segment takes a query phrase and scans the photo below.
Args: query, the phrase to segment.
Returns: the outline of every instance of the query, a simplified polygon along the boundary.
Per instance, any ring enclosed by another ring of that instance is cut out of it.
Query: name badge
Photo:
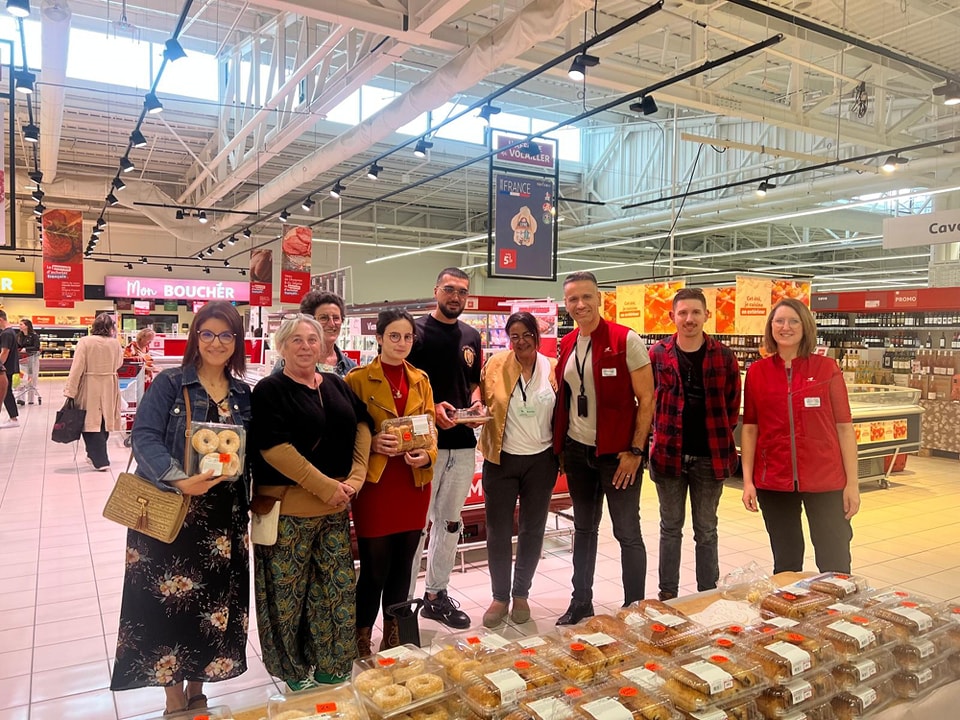
[[[617,374],[617,368],[602,368],[601,373],[602,377],[615,377]]]
[[[527,418],[536,416],[536,411],[534,407],[524,405],[519,408],[519,416]]]
[[[818,397],[805,397],[804,400],[804,406],[810,408],[817,407],[821,407],[821,399]]]

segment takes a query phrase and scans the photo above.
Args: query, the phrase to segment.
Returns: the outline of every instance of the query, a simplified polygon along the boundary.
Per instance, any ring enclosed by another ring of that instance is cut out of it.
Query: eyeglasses
[[[408,343],[413,343],[415,339],[415,334],[402,334],[398,332],[391,332],[386,334],[386,338],[390,340],[391,342],[398,343],[402,341]]]
[[[321,323],[325,323],[329,322],[335,324],[343,323],[343,318],[339,316],[325,315],[317,315],[316,320]]]
[[[773,325],[778,326],[783,326],[785,325],[793,327],[801,325],[801,320],[797,318],[775,318],[772,322]]]
[[[208,344],[213,342],[216,337],[220,340],[221,344],[226,345],[234,343],[236,337],[234,333],[230,332],[215,333],[208,330],[202,330],[198,332],[198,336],[201,342]]]
[[[520,335],[514,334],[510,334],[509,337],[510,342],[515,343],[521,340],[530,340],[534,339],[535,335],[530,332],[525,332]]]
[[[449,295],[457,295],[458,297],[465,298],[470,294],[468,289],[457,288],[449,285],[446,285],[439,288],[444,294]]]

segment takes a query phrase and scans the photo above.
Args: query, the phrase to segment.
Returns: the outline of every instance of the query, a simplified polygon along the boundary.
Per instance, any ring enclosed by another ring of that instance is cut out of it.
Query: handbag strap
[[[183,467],[185,471],[188,466],[188,448],[189,450],[192,435],[191,420],[191,406],[189,397],[186,386],[183,391],[186,407],[186,425],[185,436],[186,440],[184,450],[184,460]],[[131,441],[131,450],[125,472],[129,472],[134,456]]]

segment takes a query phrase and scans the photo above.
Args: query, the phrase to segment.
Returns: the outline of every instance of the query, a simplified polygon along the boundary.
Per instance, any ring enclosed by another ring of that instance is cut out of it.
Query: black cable
[[[679,207],[675,215],[671,226],[659,247],[651,265],[652,280],[656,282],[656,264],[667,242],[671,237],[680,217],[692,183],[704,146],[702,142],[698,148],[693,167],[691,169],[686,188]]]

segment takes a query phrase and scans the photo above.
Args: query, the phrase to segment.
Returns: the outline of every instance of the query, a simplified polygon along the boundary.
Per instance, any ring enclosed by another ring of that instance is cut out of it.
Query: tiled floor
[[[128,453],[118,436],[111,439],[112,473],[96,473],[85,463],[83,450],[48,442],[63,383],[48,379],[40,384],[46,403],[22,409],[20,427],[0,429],[0,720],[148,718],[162,712],[162,691],[147,689],[112,694],[107,687],[115,647],[123,566],[124,531],[99,515],[117,472],[124,466]],[[960,462],[910,457],[907,471],[896,475],[888,491],[864,485],[862,512],[855,518],[854,569],[879,585],[893,583],[941,599],[960,598]],[[720,515],[722,574],[755,560],[768,569],[771,559],[760,516],[748,514],[740,504],[738,487],[730,485],[722,497]],[[548,631],[569,602],[570,556],[566,540],[549,540],[530,596],[534,619],[524,627],[506,629],[506,634]],[[278,688],[261,663],[256,629],[252,626],[248,649],[251,669],[240,678],[207,687],[209,697],[240,709],[261,703]],[[594,586],[598,605],[618,608],[622,600],[618,546],[605,524]],[[450,592],[478,624],[489,599],[489,579],[480,555],[465,573],[454,572]],[[656,494],[646,481],[642,498],[643,531],[649,546],[648,595],[656,592],[657,536]],[[682,593],[695,591],[693,553],[688,541],[683,560]],[[424,619],[421,638],[427,644],[443,627]]]

